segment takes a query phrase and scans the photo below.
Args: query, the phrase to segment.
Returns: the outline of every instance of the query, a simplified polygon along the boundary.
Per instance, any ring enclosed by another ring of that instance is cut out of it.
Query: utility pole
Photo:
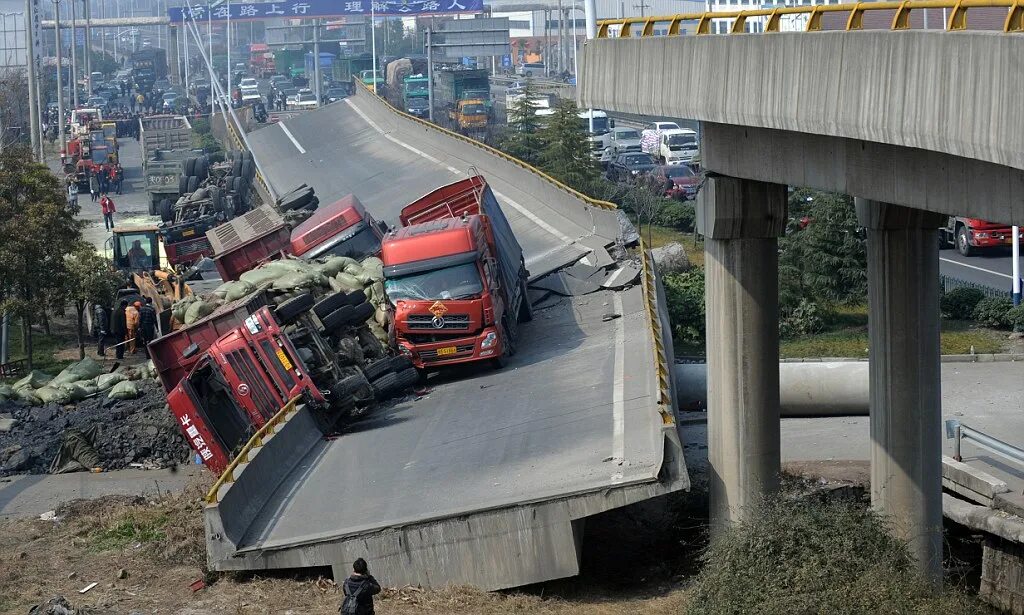
[[[1015,225],[1012,229],[1012,299],[1014,307],[1020,305],[1021,299],[1020,256],[1019,246],[1020,242],[1020,227]]]
[[[320,108],[322,100],[321,88],[320,47],[320,19],[314,19],[313,32],[314,78],[314,90],[317,101],[316,107]]]
[[[92,45],[91,36],[91,8],[88,0],[83,0],[85,22],[84,61],[87,90],[87,98],[93,94],[91,71],[91,49]]]
[[[377,69],[376,38],[375,33],[376,29],[375,8],[375,1],[371,0],[371,36],[372,52],[373,74],[372,78],[373,88],[373,93],[377,95]]]
[[[643,0],[641,0],[640,4],[636,5],[634,5],[634,8],[639,9],[640,13],[640,18],[645,17],[645,8],[649,8],[651,6],[646,4]]]
[[[75,109],[79,108],[79,101],[77,85],[78,66],[77,65],[77,28],[75,0],[70,0],[71,14],[71,81],[70,86],[72,93],[73,105]]]
[[[433,61],[432,38],[432,24],[426,30],[427,59],[428,61],[428,118],[430,122],[434,122],[434,117],[433,92],[434,88],[433,79]]]
[[[562,0],[558,0],[557,6],[558,14],[558,47],[559,51],[558,56],[558,71],[561,72],[565,70],[564,36],[564,28]]]
[[[586,26],[586,40],[595,40],[597,31],[596,22],[596,0],[584,0],[584,11]],[[594,134],[594,122],[593,109],[588,109],[589,129],[590,134]],[[576,79],[577,92],[580,86],[580,77],[577,72]]]
[[[42,141],[40,133],[40,114],[38,94],[36,39],[35,21],[36,17],[32,0],[26,0],[25,24],[26,28],[26,56],[28,71],[29,100],[30,116],[29,120],[31,123],[30,130],[31,144],[33,155],[38,156],[41,161]]]
[[[60,153],[66,152],[66,146],[64,126],[64,112],[63,83],[63,71],[61,47],[60,32],[60,0],[53,0],[55,7],[55,30],[57,34],[56,43],[57,80],[58,128],[60,147]]]

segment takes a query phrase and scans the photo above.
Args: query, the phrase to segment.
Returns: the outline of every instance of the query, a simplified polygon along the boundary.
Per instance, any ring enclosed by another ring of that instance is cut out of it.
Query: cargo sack
[[[124,374],[117,372],[108,374],[104,374],[96,378],[96,386],[98,391],[106,391],[119,383],[127,380],[127,378]]]
[[[42,387],[49,383],[52,379],[52,377],[42,371],[34,370],[31,373],[20,379],[13,384],[14,390],[19,390],[27,388],[32,389],[37,389]]]
[[[59,388],[47,386],[36,390],[35,395],[44,403],[50,403],[65,404],[71,401],[69,394],[65,391]]]
[[[104,372],[104,368],[91,358],[88,357],[67,367],[47,384],[52,387],[79,381],[92,379]]]
[[[8,385],[0,384],[0,401],[10,399],[16,398],[16,393],[12,387]]]
[[[348,257],[340,256],[332,256],[319,266],[320,271],[324,276],[333,277],[345,270],[348,265],[356,264],[355,260]]]
[[[282,275],[274,281],[273,286],[274,290],[292,290],[302,288],[311,288],[319,285],[323,278],[318,273],[308,272],[293,272]]]
[[[114,385],[111,389],[108,395],[108,398],[115,399],[133,399],[139,396],[139,392],[137,386],[132,381],[123,381]]]
[[[248,271],[239,276],[239,280],[251,285],[254,289],[267,286],[271,284],[282,274],[282,270],[269,268],[264,266],[259,268]]]
[[[64,383],[59,386],[59,390],[60,390],[67,394],[69,401],[76,402],[84,399],[90,394],[83,386],[76,383]]]
[[[98,427],[94,425],[84,431],[69,429],[64,432],[61,444],[57,454],[51,463],[49,470],[50,474],[59,474],[80,471],[89,471],[93,468],[100,467],[101,459],[94,446],[95,439],[98,432]]]
[[[189,306],[185,313],[184,322],[185,325],[190,325],[212,313],[218,306],[211,302],[200,300]]]
[[[43,403],[41,399],[35,394],[35,391],[25,386],[24,388],[16,390],[18,397],[23,401],[35,406],[41,406]]]
[[[360,263],[366,273],[375,281],[383,281],[383,264],[381,259],[372,256],[365,259]]]
[[[363,289],[364,285],[356,278],[350,274],[343,272],[337,275],[333,278],[337,283],[339,287],[339,291],[348,292]]]
[[[214,293],[227,301],[234,301],[242,298],[256,290],[255,286],[248,282],[241,280],[236,281],[230,281],[220,286]]]

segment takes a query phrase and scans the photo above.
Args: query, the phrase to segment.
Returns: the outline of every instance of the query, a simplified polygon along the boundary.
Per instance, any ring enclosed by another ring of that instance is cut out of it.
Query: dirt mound
[[[108,470],[125,468],[134,463],[147,467],[167,467],[189,462],[191,458],[190,449],[166,406],[165,393],[156,382],[148,380],[136,381],[140,394],[137,399],[115,400],[102,395],[64,406],[55,404],[33,407],[21,401],[0,401],[0,415],[9,415],[16,422],[9,432],[0,432],[0,475],[47,472],[60,447],[65,432],[70,429],[85,431],[94,426],[98,429],[93,444],[101,459],[101,467]]]

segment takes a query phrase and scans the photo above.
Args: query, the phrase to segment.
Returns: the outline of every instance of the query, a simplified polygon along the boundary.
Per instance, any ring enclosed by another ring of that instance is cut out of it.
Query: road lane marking
[[[346,103],[365,121],[388,140],[436,164],[443,166],[456,175],[464,175],[461,171],[418,149],[394,137],[383,130],[372,120],[349,100],[345,99]],[[496,196],[535,224],[565,243],[572,244],[574,240],[562,233],[522,205],[497,190],[492,185],[492,190]]]
[[[625,460],[624,445],[624,430],[625,426],[624,407],[624,326],[625,316],[623,312],[621,293],[614,293],[613,303],[616,316],[615,321],[615,353],[613,379],[613,440],[612,461],[619,464]]]
[[[945,262],[964,267],[980,271],[1013,280],[1011,275],[1010,275],[994,271],[980,267],[945,258],[940,257],[939,260]]]
[[[306,151],[297,140],[282,121],[278,123],[281,128],[285,134],[291,141],[301,154],[306,154]]]

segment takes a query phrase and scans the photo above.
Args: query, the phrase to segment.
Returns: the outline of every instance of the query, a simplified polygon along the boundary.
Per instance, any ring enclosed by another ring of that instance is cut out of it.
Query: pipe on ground
[[[869,404],[868,361],[793,363],[786,362],[780,363],[780,390],[781,416],[785,418],[820,416],[867,416]],[[675,369],[675,382],[677,405],[680,410],[702,409],[707,407],[707,364],[676,364]]]

